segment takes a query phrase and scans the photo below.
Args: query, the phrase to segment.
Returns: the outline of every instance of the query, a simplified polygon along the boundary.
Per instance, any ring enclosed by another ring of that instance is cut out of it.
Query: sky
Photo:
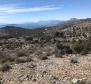
[[[19,23],[34,22],[42,21],[53,20],[67,20],[71,18],[91,18],[91,0],[0,0],[0,23],[7,23],[12,24]]]

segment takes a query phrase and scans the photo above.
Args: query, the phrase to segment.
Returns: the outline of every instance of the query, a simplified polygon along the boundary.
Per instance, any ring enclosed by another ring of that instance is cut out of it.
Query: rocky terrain
[[[53,56],[49,57],[48,60],[43,61],[37,60],[32,61],[34,62],[29,62],[18,64],[16,64],[12,65],[12,69],[10,71],[2,73],[0,71],[1,77],[1,82],[3,82],[3,84],[91,84],[91,61],[90,63],[91,59],[91,55],[84,57],[78,57],[78,60],[79,62],[75,64],[70,62],[71,58],[71,57],[60,58],[56,58]],[[84,81],[87,83],[76,83],[80,80],[80,81]]]
[[[0,30],[0,35],[1,33],[0,40],[0,84],[91,84],[91,30],[91,19],[81,19],[83,20],[79,20],[71,22],[67,22],[61,25],[56,26],[49,28],[51,27],[46,28],[34,29],[34,30],[19,28],[11,26],[7,26],[1,29]]]

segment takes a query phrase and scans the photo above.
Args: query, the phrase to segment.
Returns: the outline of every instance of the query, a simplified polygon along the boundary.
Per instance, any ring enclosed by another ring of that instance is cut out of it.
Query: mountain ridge
[[[36,28],[47,27],[55,26],[61,23],[63,23],[63,21],[57,20],[48,20],[50,21],[45,21],[33,22],[29,22],[18,24],[4,24],[2,25],[1,23],[0,27],[10,26],[14,26],[19,27],[30,29]]]
[[[40,36],[44,34],[45,32],[46,35],[50,35],[56,32],[57,31],[61,31],[62,29],[62,31],[66,29],[68,31],[70,31],[72,27],[77,27],[75,26],[79,27],[83,28],[81,27],[91,26],[91,19],[90,18],[88,19],[83,19],[71,20],[64,22],[62,23],[64,24],[59,24],[54,26],[48,27],[33,28],[32,29],[30,28],[17,27],[14,25],[15,26],[10,25],[6,26],[0,28],[0,36],[1,36],[5,35],[3,36],[7,35],[5,36],[9,35],[13,37],[20,36],[36,36],[34,37],[39,36]]]

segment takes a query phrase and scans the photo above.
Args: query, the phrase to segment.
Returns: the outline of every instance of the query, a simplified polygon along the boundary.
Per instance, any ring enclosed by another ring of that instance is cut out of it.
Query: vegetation
[[[72,54],[72,48],[71,50],[70,46],[61,44],[59,43],[58,42],[56,46],[57,48],[57,49],[61,51],[61,54]]]
[[[21,78],[19,79],[22,83],[23,82],[22,79],[27,80],[33,81],[37,81],[41,77],[39,76],[44,77],[44,74],[45,74],[45,77],[49,77],[46,75],[50,74],[46,71],[51,71],[49,72],[53,71],[50,75],[49,80],[53,80],[52,83],[56,83],[56,81],[60,82],[60,78],[59,78],[55,75],[53,78],[53,73],[54,75],[55,71],[59,70],[61,71],[61,68],[63,72],[62,72],[65,77],[67,76],[71,76],[71,78],[74,77],[78,77],[81,71],[81,75],[84,77],[87,76],[88,73],[84,74],[85,70],[87,70],[86,71],[90,69],[88,64],[89,64],[91,59],[90,56],[85,59],[83,58],[85,57],[79,57],[82,56],[89,56],[87,55],[91,54],[91,22],[87,22],[84,24],[85,22],[81,21],[80,22],[76,22],[74,25],[74,22],[65,24],[61,26],[61,25],[56,26],[48,28],[32,29],[25,29],[11,26],[7,26],[1,29],[0,30],[0,69],[1,75],[7,75],[7,74],[2,72],[8,72],[11,68],[11,72],[13,71],[12,69],[16,69],[20,66],[19,70],[16,71],[23,72],[21,71],[23,68],[24,73],[20,75],[17,74],[18,77],[14,77],[17,78]],[[75,84],[85,84],[88,82],[84,81],[80,81]],[[71,75],[70,71],[72,70],[72,76]],[[79,73],[77,76],[73,76],[77,74],[76,73]],[[74,74],[75,70],[77,70],[77,72],[75,73]],[[29,73],[26,73],[26,71],[29,71]],[[36,72],[40,71],[39,72],[37,75]],[[14,72],[15,75],[18,72]],[[30,68],[28,67],[29,65],[30,67]],[[69,78],[68,78],[69,80],[71,79]],[[44,81],[45,80],[41,81],[44,82]],[[83,64],[80,63],[85,63]],[[11,67],[13,66],[14,68]],[[83,67],[86,66],[85,68]],[[58,73],[57,73],[56,74],[60,74]],[[79,56],[77,56],[78,54]],[[37,68],[35,68],[36,66]],[[80,68],[81,66],[81,70]],[[37,71],[35,70],[37,69]],[[44,73],[42,72],[46,72]],[[61,72],[59,73],[61,74]],[[86,75],[84,76],[82,75]],[[73,57],[74,56],[76,57]],[[41,64],[42,63],[44,64]],[[47,69],[48,67],[48,70]],[[54,69],[55,68],[57,69]],[[52,69],[54,70],[51,70]],[[9,75],[9,72],[8,73]],[[66,73],[66,76],[65,75]]]
[[[0,55],[0,63],[4,63],[8,62],[17,63],[18,61],[18,63],[30,61],[33,59],[29,59],[31,54],[35,54],[36,51],[40,50],[40,48],[44,48],[46,46],[51,47],[49,46],[53,46],[53,48],[52,50],[56,50],[51,55],[55,54],[56,57],[63,57],[63,55],[72,54],[78,54],[85,55],[89,53],[91,53],[91,32],[89,31],[91,28],[89,25],[82,27],[81,27],[77,24],[79,26],[75,26],[74,23],[69,23],[71,24],[66,24],[62,26],[58,26],[50,28],[45,29],[41,28],[37,29],[25,29],[12,26],[7,26],[0,29],[0,32],[4,31],[0,39],[0,48],[1,46]],[[40,51],[42,52],[38,52],[38,55],[37,55],[39,59],[44,60],[48,58],[43,52],[43,50]],[[46,53],[50,56],[49,54],[50,54],[48,50]],[[18,49],[18,51],[15,50]],[[24,48],[25,50],[25,51],[23,50]],[[5,34],[7,33],[8,35]],[[5,31],[3,30],[7,30]],[[13,49],[13,53],[12,51]],[[54,48],[55,46],[55,49]]]
[[[70,63],[74,63],[72,64],[78,63],[78,59],[76,57],[72,57],[74,58],[71,58]]]
[[[13,68],[8,64],[5,64],[0,67],[0,71],[5,72],[10,70],[11,69]]]
[[[64,36],[64,32],[56,32],[54,36],[56,37],[60,37],[63,38]]]
[[[17,53],[18,58],[19,57],[28,56],[28,53],[26,51],[22,50],[18,52]]]
[[[83,80],[79,80],[78,79],[77,84],[91,84],[91,81]]]
[[[33,60],[31,58],[25,57],[19,57],[16,59],[16,63],[20,63],[31,62]]]
[[[26,41],[30,41],[29,42],[33,41],[33,37],[27,36],[28,37],[24,37]]]
[[[74,23],[69,23],[67,24],[66,24],[54,27],[47,28],[31,29],[25,29],[12,26],[8,26],[4,27],[1,29],[0,30],[1,34],[3,32],[2,36],[0,36],[0,48],[1,46],[0,55],[0,63],[4,63],[9,62],[15,63],[26,62],[31,60],[33,59],[29,59],[31,54],[35,54],[36,51],[40,50],[40,48],[44,48],[46,46],[53,46],[53,48],[52,50],[56,50],[51,55],[55,54],[56,57],[63,57],[63,55],[70,54],[78,54],[85,55],[89,53],[91,53],[91,34],[90,29],[91,31],[91,26],[89,24],[86,26],[81,27],[81,26],[77,24],[79,26],[74,25]],[[38,52],[37,55],[39,59],[44,60],[48,58],[47,55],[46,55],[43,53],[41,53],[45,51],[41,50],[41,52]],[[45,52],[50,56],[50,55],[49,51]],[[18,51],[15,50],[18,49]],[[83,19],[82,21],[84,21]],[[12,51],[13,49],[13,53]],[[54,48],[55,46],[55,49]],[[23,50],[24,49],[26,50]]]
[[[80,40],[74,43],[73,45],[73,49],[74,49],[76,53],[81,54],[86,54],[91,51],[91,41],[90,37],[86,40]]]

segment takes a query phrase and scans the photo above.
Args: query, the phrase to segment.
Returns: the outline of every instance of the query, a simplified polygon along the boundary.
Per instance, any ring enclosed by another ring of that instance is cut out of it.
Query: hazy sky
[[[0,0],[0,23],[17,23],[32,22],[40,21],[45,20],[67,20],[71,18],[86,18],[86,17],[90,18],[91,16],[91,0]]]

